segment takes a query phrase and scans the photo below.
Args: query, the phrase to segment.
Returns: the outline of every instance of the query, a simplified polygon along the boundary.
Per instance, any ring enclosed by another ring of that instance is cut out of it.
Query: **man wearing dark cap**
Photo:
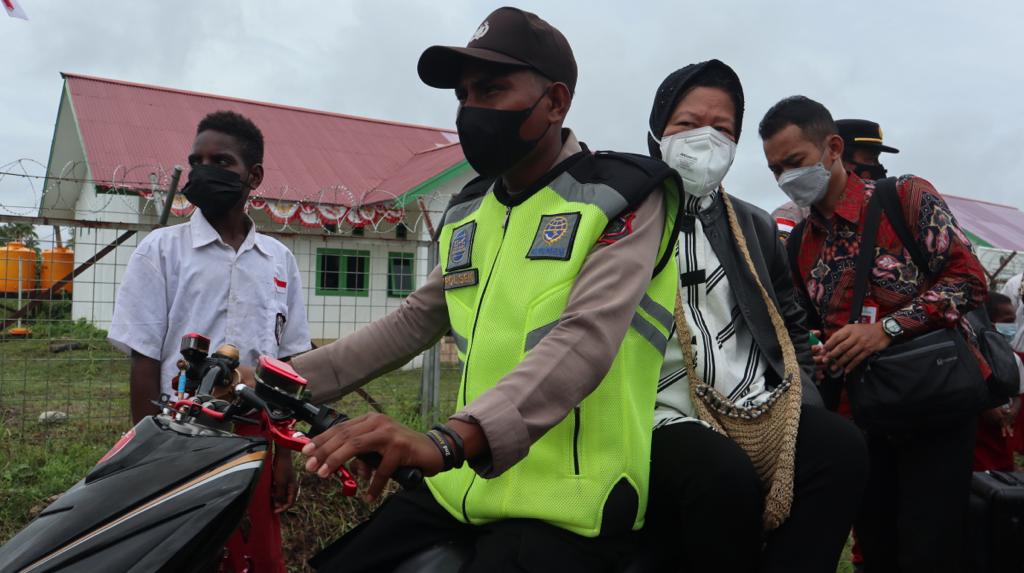
[[[679,188],[674,171],[649,158],[589,150],[562,124],[572,102],[577,74],[571,48],[560,32],[534,14],[503,7],[488,16],[465,47],[431,47],[420,56],[419,75],[430,86],[455,90],[459,103],[456,123],[466,159],[480,175],[451,200],[438,229],[440,264],[398,310],[342,340],[297,358],[293,365],[310,380],[315,401],[332,400],[405,363],[451,330],[463,367],[456,414],[424,435],[380,414],[348,421],[317,437],[307,449],[308,467],[325,477],[358,453],[377,452],[383,457],[367,490],[375,498],[397,466],[417,466],[428,476],[427,487],[395,494],[368,522],[317,557],[313,565],[324,570],[381,571],[428,546],[450,540],[472,548],[472,559],[461,571],[613,571],[645,516],[656,381],[671,327],[677,270],[673,253]],[[365,479],[370,468],[357,467]]]
[[[856,119],[842,119],[835,121],[837,130],[844,143],[843,163],[845,168],[866,180],[878,180],[886,177],[887,171],[879,161],[880,152],[899,153],[898,149],[885,145],[883,141],[883,133],[879,124],[868,120]]]

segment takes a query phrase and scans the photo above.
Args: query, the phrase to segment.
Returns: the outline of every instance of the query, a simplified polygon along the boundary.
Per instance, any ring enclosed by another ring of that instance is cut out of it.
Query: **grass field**
[[[71,323],[52,328],[36,325],[30,340],[0,338],[0,544],[10,538],[57,495],[81,479],[130,425],[128,410],[128,360],[105,341],[105,333],[87,325]],[[319,479],[300,470],[298,474],[302,491],[298,504],[283,517],[286,552],[292,571],[306,571],[303,562],[367,516],[373,509],[359,499],[341,496],[336,481]],[[418,397],[421,375],[420,370],[403,370],[382,377],[366,388],[387,413],[414,427],[420,426]],[[352,394],[335,404],[338,409],[354,416],[371,410],[365,400]],[[46,426],[36,421],[43,411],[62,411],[70,416],[65,424]],[[455,396],[458,374],[445,368],[442,377],[442,397]],[[64,343],[72,340],[83,343],[83,348],[55,354],[48,349],[53,342]],[[451,408],[451,402],[442,398],[442,407]]]
[[[34,328],[34,337],[28,340],[0,339],[0,544],[8,540],[57,495],[81,479],[130,424],[128,413],[128,361],[106,343],[105,333],[83,323],[62,323]],[[356,498],[345,498],[333,480],[320,480],[299,469],[298,474],[302,491],[296,506],[282,517],[285,552],[290,571],[310,571],[303,563],[317,551],[366,518],[375,509]],[[394,418],[418,428],[420,370],[406,370],[382,377],[365,388]],[[442,377],[442,407],[450,409],[457,387],[457,373],[447,368]],[[340,410],[355,416],[370,410],[365,400],[352,394],[334,405]],[[69,413],[68,423],[49,427],[36,422],[41,411],[56,410]],[[83,348],[55,354],[48,350],[51,342],[82,341]],[[837,571],[847,573],[852,571],[846,556]],[[301,457],[295,456],[297,468]]]

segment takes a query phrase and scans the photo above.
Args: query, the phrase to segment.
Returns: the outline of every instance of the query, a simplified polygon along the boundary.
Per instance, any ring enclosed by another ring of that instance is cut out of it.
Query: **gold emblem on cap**
[[[489,23],[485,20],[478,28],[473,35],[471,41],[475,41],[480,39],[488,33],[489,29]]]
[[[882,128],[879,125],[878,130],[878,137],[880,140],[884,139]]]

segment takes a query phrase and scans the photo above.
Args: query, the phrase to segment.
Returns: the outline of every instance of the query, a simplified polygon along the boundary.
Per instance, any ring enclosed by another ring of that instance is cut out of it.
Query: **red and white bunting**
[[[183,217],[191,215],[195,211],[195,207],[183,194],[176,194],[171,205],[171,213],[178,217]]]
[[[21,6],[18,0],[0,0],[4,7],[6,12],[10,17],[22,19],[27,21],[28,17]]]

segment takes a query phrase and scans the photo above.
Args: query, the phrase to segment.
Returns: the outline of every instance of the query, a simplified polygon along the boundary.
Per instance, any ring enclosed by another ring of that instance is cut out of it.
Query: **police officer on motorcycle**
[[[463,367],[455,414],[426,434],[415,431],[386,416],[373,413],[333,427],[306,446],[307,468],[325,477],[359,453],[376,452],[383,458],[377,470],[355,461],[359,474],[369,479],[368,498],[378,497],[391,473],[400,466],[422,467],[428,487],[394,494],[371,519],[313,559],[320,570],[380,571],[439,541],[456,540],[473,548],[465,571],[602,571],[614,569],[631,549],[632,532],[642,527],[647,501],[652,418],[657,379],[671,327],[677,269],[673,254],[680,186],[673,170],[645,157],[590,150],[562,125],[574,98],[578,68],[565,36],[535,14],[502,7],[483,20],[466,47],[431,46],[419,58],[418,73],[428,86],[454,90],[459,101],[456,123],[465,157],[479,175],[451,200],[438,229],[440,264],[399,309],[343,339],[294,359],[294,368],[309,380],[314,401],[332,401],[387,371],[400,367],[450,331]]]

